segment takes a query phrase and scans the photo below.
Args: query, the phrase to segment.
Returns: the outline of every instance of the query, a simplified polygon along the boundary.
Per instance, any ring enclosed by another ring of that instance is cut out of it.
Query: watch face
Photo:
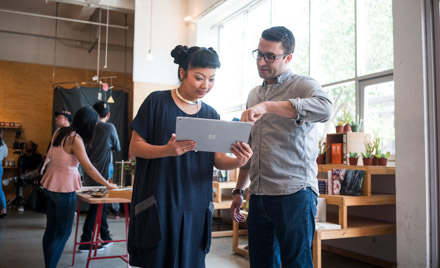
[[[244,194],[244,190],[240,189],[233,189],[232,191],[232,195],[238,194],[243,195]]]

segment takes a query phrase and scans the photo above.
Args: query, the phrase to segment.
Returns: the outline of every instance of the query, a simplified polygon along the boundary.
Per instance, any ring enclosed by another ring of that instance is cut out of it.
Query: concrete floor
[[[42,246],[42,238],[45,228],[46,219],[44,214],[40,214],[29,210],[19,213],[15,211],[8,210],[8,215],[4,218],[0,219],[0,268],[11,268],[44,267],[44,262]],[[212,238],[211,252],[207,255],[206,262],[206,268],[249,268],[249,264],[248,260],[232,252],[232,237],[224,238]],[[346,268],[350,267],[363,268],[370,268],[377,267],[324,252],[322,262],[324,268]],[[74,228],[60,260],[58,267],[72,267],[73,245],[75,230]],[[109,223],[111,232],[116,240],[124,238],[124,233],[125,227],[123,218],[116,220],[113,215],[109,215]],[[110,267],[114,268],[123,267],[127,267],[126,263],[117,257],[116,259],[100,260],[92,260],[89,267]],[[123,254],[125,250],[125,243],[115,243],[99,253],[98,251],[98,256]],[[77,253],[75,259],[75,267],[86,267],[87,253]],[[79,228],[79,237],[85,216],[81,214]],[[240,237],[240,244],[246,243],[247,236]]]

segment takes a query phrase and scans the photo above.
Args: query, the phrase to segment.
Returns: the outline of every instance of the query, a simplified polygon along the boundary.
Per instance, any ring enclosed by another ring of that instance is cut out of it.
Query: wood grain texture
[[[18,122],[22,123],[23,133],[22,137],[25,141],[31,140],[37,143],[39,147],[37,151],[43,155],[50,141],[52,126],[52,114],[53,90],[52,86],[53,66],[4,61],[0,61],[0,101],[0,121],[13,122]],[[92,77],[96,74],[96,70],[91,70],[60,67],[55,67],[55,82],[74,81],[92,81]],[[131,121],[132,115],[132,90],[133,83],[131,74],[127,74],[126,81],[129,94],[129,111],[128,120]],[[118,76],[112,81],[114,85],[124,85],[124,74],[101,71],[99,76]],[[71,88],[75,86],[75,83],[63,85],[66,88]]]

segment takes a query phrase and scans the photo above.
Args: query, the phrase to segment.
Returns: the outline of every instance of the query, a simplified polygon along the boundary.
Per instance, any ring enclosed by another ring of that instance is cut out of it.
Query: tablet
[[[176,140],[194,140],[197,144],[195,148],[196,151],[217,152],[223,152],[230,153],[231,145],[238,141],[248,142],[252,123],[248,122],[244,122],[230,121],[211,119],[187,117],[176,117]]]

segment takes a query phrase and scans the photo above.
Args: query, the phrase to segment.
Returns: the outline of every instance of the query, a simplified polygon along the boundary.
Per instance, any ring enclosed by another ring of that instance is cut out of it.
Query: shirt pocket
[[[206,209],[205,220],[205,226],[204,231],[203,244],[202,248],[204,249],[205,254],[209,253],[211,244],[212,223],[212,220],[214,208],[214,205],[211,201],[210,204],[207,210]]]
[[[160,217],[159,212],[156,201],[153,195],[142,201],[135,205],[134,210],[133,217],[130,221],[129,236],[128,238],[131,244],[137,248],[142,249],[147,249],[155,247],[160,242],[162,238],[162,234],[160,222]]]

